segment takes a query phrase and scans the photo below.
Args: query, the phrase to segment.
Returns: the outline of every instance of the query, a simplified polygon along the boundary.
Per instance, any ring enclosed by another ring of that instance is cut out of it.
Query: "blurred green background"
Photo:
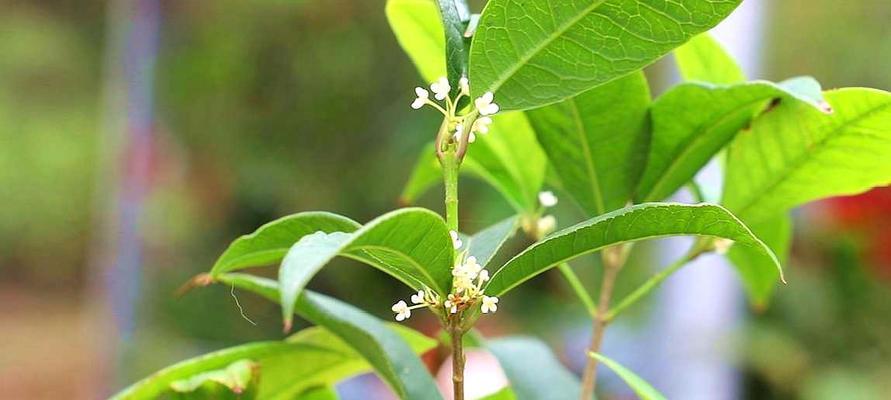
[[[255,326],[242,318],[227,288],[203,289],[178,299],[173,293],[188,278],[207,269],[229,241],[276,217],[303,210],[330,210],[364,222],[393,207],[418,153],[437,124],[435,113],[411,112],[412,88],[422,83],[388,28],[381,1],[338,0],[160,1],[157,50],[120,47],[143,15],[128,1],[0,0],[0,305],[0,391],[8,398],[97,398],[167,364],[201,352],[251,340],[281,337],[278,308],[247,294],[237,297]],[[739,365],[744,381],[740,398],[882,399],[891,387],[891,191],[879,189],[865,195],[822,202],[796,214],[797,234],[791,264],[796,279],[779,291],[773,307],[740,326]],[[886,0],[787,0],[766,2],[762,78],[777,80],[804,73],[817,77],[826,87],[867,86],[891,90],[891,4]],[[525,330],[559,345],[561,332],[583,315],[560,280],[545,275],[527,290],[536,298],[513,310],[506,306],[482,328],[491,333]],[[404,289],[374,270],[339,260],[310,285],[388,319],[392,300],[408,296]],[[125,287],[135,299],[131,325],[117,323],[108,304],[120,300],[109,293],[115,255],[121,249],[120,212],[133,176],[144,186],[138,193],[139,286]],[[139,75],[153,88],[149,140],[133,142],[126,129],[134,111],[119,93],[128,82],[114,73],[128,60],[138,59],[141,50],[154,65],[154,75]],[[509,215],[509,208],[492,190],[472,180],[462,186],[462,220],[473,229]],[[439,191],[433,191],[422,204],[440,210]],[[432,320],[413,319],[413,326],[430,331]],[[130,158],[147,159],[145,171],[134,167]],[[597,272],[582,275],[592,284]]]

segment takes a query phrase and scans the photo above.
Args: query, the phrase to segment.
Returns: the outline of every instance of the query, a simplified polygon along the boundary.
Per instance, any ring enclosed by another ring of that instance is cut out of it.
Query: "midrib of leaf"
[[[495,92],[508,80],[514,76],[523,66],[543,49],[563,34],[605,2],[608,0],[594,0],[591,5],[587,7],[576,17],[572,18],[562,25],[544,40],[539,44],[535,46],[520,57],[517,63],[500,76],[489,88],[490,91]]]
[[[428,280],[428,282],[438,286],[438,282],[430,275],[428,271],[419,264],[413,259],[407,255],[399,251],[387,247],[370,245],[362,245],[355,248],[357,250],[365,250],[367,249],[384,251],[384,252],[395,255],[407,262],[416,270]],[[446,288],[436,288],[445,291]],[[384,265],[390,265],[382,261],[381,261]],[[399,268],[393,268],[401,271],[403,271]]]
[[[759,196],[755,197],[744,206],[740,208],[736,214],[742,217],[750,208],[756,204],[758,199],[763,198],[766,194],[785,182],[792,175],[792,171],[798,170],[804,164],[808,161],[808,155],[821,151],[831,141],[838,138],[837,134],[842,130],[861,121],[870,117],[874,114],[882,111],[887,108],[891,108],[891,102],[885,102],[840,125],[828,133],[821,139],[810,146],[809,151],[802,152],[799,156],[794,158],[789,168],[785,168],[765,189],[759,192]]]
[[[605,205],[600,191],[599,180],[596,173],[596,167],[591,156],[591,151],[586,132],[586,128],[581,118],[575,99],[571,99],[570,102],[574,121],[578,127],[577,131],[584,148],[583,151],[586,161],[586,169],[590,177],[590,182],[591,190],[594,196],[597,208],[597,214],[601,214],[605,212]]]
[[[705,127],[697,129],[692,139],[685,142],[684,147],[679,155],[673,158],[669,165],[661,175],[647,195],[646,201],[655,201],[651,198],[652,193],[656,193],[660,188],[666,184],[668,178],[675,169],[679,167],[681,161],[694,150],[704,138],[709,133],[725,122],[737,116],[745,111],[748,111],[750,106],[760,102],[766,101],[766,99],[757,99],[746,103],[742,106],[734,111],[722,114],[720,117],[711,119]]]

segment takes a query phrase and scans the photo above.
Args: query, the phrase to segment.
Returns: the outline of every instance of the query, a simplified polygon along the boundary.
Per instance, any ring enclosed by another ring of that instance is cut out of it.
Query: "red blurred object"
[[[840,230],[851,231],[863,234],[865,256],[876,274],[887,280],[891,281],[891,186],[874,189],[861,195],[833,198],[821,202],[828,212],[830,218],[827,218],[832,227]]]

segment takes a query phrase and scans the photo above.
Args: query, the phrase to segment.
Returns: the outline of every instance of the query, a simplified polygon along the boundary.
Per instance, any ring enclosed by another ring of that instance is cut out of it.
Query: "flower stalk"
[[[616,279],[626,259],[627,253],[627,245],[617,245],[603,250],[602,254],[604,270],[599,299],[593,325],[593,333],[588,352],[599,353],[603,340],[606,328],[609,322],[608,316],[610,304]],[[581,399],[588,400],[592,398],[596,387],[597,367],[597,360],[589,357],[583,375]]]

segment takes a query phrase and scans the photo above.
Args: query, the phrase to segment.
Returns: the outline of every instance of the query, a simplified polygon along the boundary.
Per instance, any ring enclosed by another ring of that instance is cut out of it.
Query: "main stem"
[[[457,152],[457,145],[448,145],[438,142],[437,154],[442,167],[445,190],[446,223],[449,230],[459,232],[458,215],[458,176],[461,159]],[[452,342],[452,369],[453,395],[455,400],[464,400],[464,377],[465,355],[463,349],[463,332],[460,322],[455,315],[450,315],[448,327]],[[441,127],[440,138],[443,138],[442,131]]]
[[[588,352],[599,352],[604,336],[605,329],[609,322],[608,316],[610,303],[617,275],[625,261],[623,245],[606,248],[603,253],[604,272],[597,309],[593,324],[593,333]],[[581,400],[591,400],[596,387],[597,365],[597,360],[588,356],[586,367],[583,376]]]
[[[452,349],[452,369],[453,395],[455,400],[464,400],[464,379],[465,355],[463,349],[463,332],[457,325],[451,329]]]

